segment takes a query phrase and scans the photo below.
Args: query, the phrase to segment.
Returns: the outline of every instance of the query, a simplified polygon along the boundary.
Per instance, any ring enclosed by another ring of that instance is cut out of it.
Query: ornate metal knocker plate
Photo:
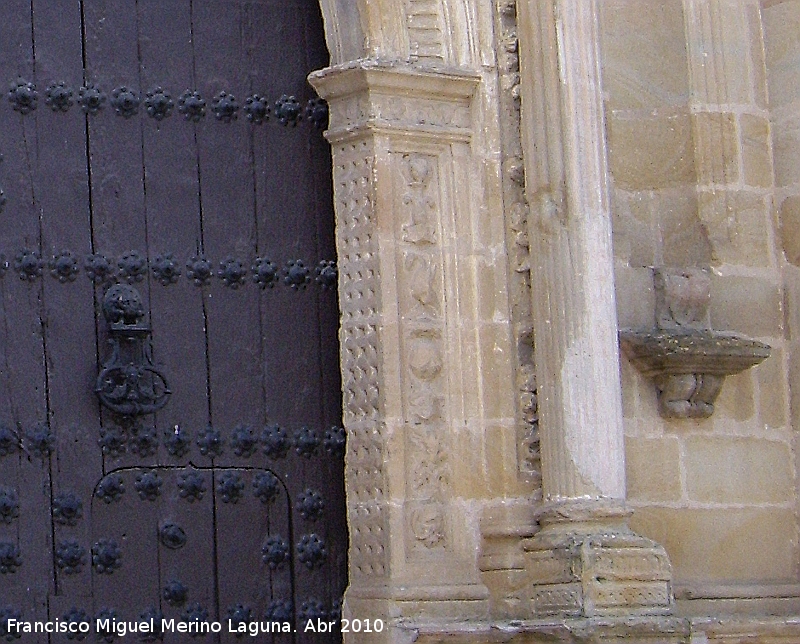
[[[106,361],[97,379],[95,392],[104,406],[114,412],[123,416],[138,416],[154,413],[165,406],[171,394],[166,378],[152,363],[147,342],[151,327],[144,322],[145,313],[140,294],[134,287],[127,284],[117,284],[108,289],[103,300],[103,312],[109,327],[112,350],[110,358]]]

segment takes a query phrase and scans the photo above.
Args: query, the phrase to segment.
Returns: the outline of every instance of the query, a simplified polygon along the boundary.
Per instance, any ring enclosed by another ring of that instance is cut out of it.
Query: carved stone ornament
[[[710,298],[710,281],[706,272],[699,269],[662,269],[655,270],[654,278],[656,293],[656,328],[651,330],[620,330],[620,341],[622,350],[634,366],[644,375],[653,379],[658,391],[659,412],[665,418],[706,418],[713,414],[715,402],[726,376],[741,372],[760,363],[770,355],[770,345],[736,334],[705,329]]]

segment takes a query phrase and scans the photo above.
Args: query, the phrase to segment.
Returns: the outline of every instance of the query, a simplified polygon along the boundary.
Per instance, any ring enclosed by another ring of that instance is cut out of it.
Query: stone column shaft
[[[625,499],[623,436],[607,167],[594,0],[559,0],[555,2],[525,2],[528,14],[519,29],[528,28],[530,52],[526,62],[538,62],[537,69],[523,68],[523,123],[540,124],[526,129],[528,149],[525,184],[532,204],[531,231],[532,279],[536,360],[542,371],[539,393],[544,497],[549,501],[579,498]],[[545,154],[549,162],[543,163],[535,157]]]
[[[669,561],[662,547],[631,532],[626,522],[624,446],[604,116],[601,82],[596,0],[526,0],[518,2],[523,141],[525,149],[526,190],[530,204],[531,280],[539,404],[544,506],[539,515],[542,530],[524,545],[530,582],[530,608],[534,615],[620,615],[669,612],[672,602]]]

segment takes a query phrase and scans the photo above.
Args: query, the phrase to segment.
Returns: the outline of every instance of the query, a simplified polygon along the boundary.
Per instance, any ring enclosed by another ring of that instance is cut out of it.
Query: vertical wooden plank
[[[223,631],[221,641],[227,643],[240,641],[235,635],[226,632],[229,619],[249,615],[252,620],[262,619],[271,598],[270,575],[272,571],[263,559],[262,547],[266,544],[269,531],[269,510],[276,505],[285,507],[285,492],[282,499],[275,499],[268,505],[254,495],[253,478],[258,472],[235,468],[217,470],[218,488],[216,514],[217,564],[220,575],[219,584],[221,618],[227,627]],[[285,574],[290,565],[284,561],[276,575]],[[235,570],[247,571],[245,575],[230,574]],[[250,524],[247,530],[241,529],[244,523]]]
[[[312,281],[305,289],[293,289],[284,284],[261,297],[267,414],[289,430],[290,434],[305,426],[321,440],[325,430],[340,423],[341,406],[337,340],[338,318],[335,289],[324,292]],[[260,251],[284,267],[288,260],[303,260],[312,280],[319,260],[334,258],[333,224],[329,148],[311,122],[295,127],[273,124],[271,129],[254,131],[253,139],[257,194]],[[340,456],[329,457],[320,443],[314,455],[300,457],[295,450],[281,466],[292,468],[286,477],[293,505],[293,547],[304,538],[323,541],[327,553],[324,561],[310,568],[298,559],[294,561],[296,613],[301,613],[303,602],[319,601],[327,612],[343,591],[346,575],[346,528],[337,513],[344,515],[342,463]],[[248,48],[250,70],[256,70],[275,94],[295,95],[303,105],[313,95],[305,79],[309,72],[326,64],[326,57],[318,6],[309,2],[294,2],[290,10],[263,2],[249,6],[249,23],[244,31],[256,44]],[[298,509],[298,504],[310,494],[319,494],[324,504],[323,514],[316,517]],[[304,634],[298,633],[298,641],[324,641],[337,636]],[[281,42],[303,43],[294,56],[286,57]]]
[[[151,93],[160,87],[170,95],[174,105],[169,115],[161,120],[143,115],[145,179],[148,242],[152,267],[158,269],[159,256],[165,269],[169,266],[167,255],[171,253],[174,266],[181,274],[172,281],[163,271],[151,287],[151,311],[154,355],[178,383],[167,407],[158,415],[159,425],[169,429],[179,422],[188,431],[196,432],[208,425],[208,410],[205,323],[202,298],[204,291],[186,276],[186,261],[199,253],[202,244],[197,153],[195,142],[195,126],[176,111],[180,93],[193,86],[192,29],[189,0],[167,4],[156,0],[140,0],[138,4],[142,88]]]
[[[195,123],[185,120],[178,110],[179,97],[187,89],[194,89],[194,65],[192,47],[192,19],[189,0],[167,4],[156,0],[139,0],[137,5],[139,32],[141,90],[155,96],[159,87],[169,95],[174,105],[164,118],[158,119],[147,113],[146,95],[143,116],[143,147],[148,245],[151,267],[167,266],[169,260],[182,275],[172,281],[164,272],[152,280],[150,294],[153,354],[172,384],[173,394],[166,408],[156,416],[159,432],[171,431],[176,425],[194,440],[209,423],[205,322],[203,294],[206,287],[198,287],[186,274],[188,260],[202,252],[202,237]],[[161,608],[166,616],[179,618],[188,606],[198,603],[213,612],[215,593],[213,502],[211,473],[182,469],[169,472],[169,486],[160,502],[160,523],[173,522],[187,531],[188,541],[184,548],[172,550],[159,544],[159,586],[162,590]],[[184,464],[191,459],[198,460],[196,445],[182,455],[171,454],[162,443],[159,461],[168,464]],[[185,603],[167,602],[162,595],[166,584],[179,582],[187,588],[188,598]],[[187,485],[186,477],[202,479],[205,490],[202,499],[195,499],[177,484]],[[179,641],[180,634],[166,632],[165,641]]]
[[[13,430],[23,436],[38,424],[47,421],[46,380],[42,334],[41,278],[22,282],[13,271],[14,255],[24,247],[40,252],[40,222],[32,178],[37,148],[35,111],[24,115],[12,109],[5,96],[0,114],[0,154],[4,155],[0,169],[0,183],[7,198],[0,224],[0,247],[7,249],[12,267],[0,285],[5,316],[0,330],[5,347],[5,362],[2,366],[6,395],[3,404],[5,419]],[[2,540],[20,549],[22,564],[15,572],[3,575],[3,584],[0,588],[0,604],[21,611],[26,619],[37,620],[47,619],[47,600],[53,585],[52,536],[49,516],[50,496],[49,458],[18,451],[0,459],[0,485],[16,490],[19,504],[19,515],[5,531]],[[3,4],[4,18],[0,25],[0,75],[7,84],[22,78],[31,82],[35,81],[30,0],[12,0]],[[30,637],[31,641],[46,641],[46,637]]]
[[[134,90],[141,99],[136,0],[84,1],[86,82],[94,84],[107,94],[109,100],[97,115],[89,117],[89,148],[94,250],[117,260],[126,252],[135,251],[147,258],[147,226],[145,212],[141,113],[125,118],[116,113],[113,105],[114,91],[124,87]],[[120,574],[93,574],[93,582],[104,584],[102,594],[96,586],[97,601],[114,602],[119,606],[109,606],[130,618],[158,603],[158,566],[149,564],[156,559],[152,537],[148,545],[135,540],[146,538],[128,524],[127,511],[155,512],[155,503],[140,500],[133,486],[136,481],[128,481],[123,504],[112,504],[104,508],[106,520],[101,524],[94,520],[95,539],[128,535],[120,545],[124,559]],[[105,457],[105,468],[155,466],[158,454],[135,453],[129,450],[118,457]],[[98,322],[101,360],[108,357],[106,322],[101,316]],[[140,281],[133,282],[149,309],[149,275],[145,273]],[[138,575],[129,575],[130,570],[136,567],[138,556],[131,553],[140,553],[144,559]],[[104,430],[115,429],[109,414],[103,413]],[[152,427],[152,419],[146,418],[142,423],[146,429]]]
[[[99,412],[97,400],[93,392],[97,371],[93,289],[89,280],[77,273],[85,255],[91,252],[91,215],[89,207],[85,120],[76,105],[47,105],[48,89],[60,82],[72,92],[74,102],[83,78],[80,4],[58,5],[41,0],[33,0],[33,35],[36,45],[36,69],[43,101],[36,113],[38,143],[33,175],[42,231],[42,247],[45,260],[60,261],[61,273],[49,274],[56,264],[46,267],[43,280],[46,356],[50,426],[56,438],[52,467],[54,506],[53,536],[57,555],[69,543],[77,543],[88,552],[91,546],[90,522],[87,518],[93,488],[102,471],[102,458],[97,443]],[[90,568],[85,564],[80,571],[68,574],[65,568],[56,566],[56,592],[50,603],[50,618],[60,618],[74,607],[91,613]],[[76,501],[80,506],[79,516],[70,515]],[[65,635],[57,635],[52,641],[66,641]]]
[[[261,407],[260,353],[258,305],[249,272],[256,244],[256,229],[253,208],[254,189],[247,142],[238,121],[227,123],[216,119],[211,108],[205,120],[197,126],[200,164],[203,225],[206,254],[218,264],[229,257],[241,261],[247,272],[244,283],[236,289],[226,286],[223,279],[215,279],[207,296],[212,422],[221,430],[228,432],[238,425],[264,422]],[[212,108],[214,95],[222,91],[234,94],[241,104],[247,93],[246,72],[242,65],[241,20],[240,2],[231,0],[194,0],[193,11],[195,64],[198,88]]]
[[[121,619],[136,620],[140,614],[153,606],[159,607],[159,588],[157,582],[159,567],[159,501],[167,486],[167,474],[156,468],[127,468],[110,473],[104,480],[117,476],[122,481],[124,492],[119,498],[106,500],[100,487],[93,498],[91,521],[93,555],[100,556],[91,569],[91,589],[93,594],[95,614],[104,609],[116,610]]]
[[[181,467],[165,471],[164,477],[166,484],[161,504],[159,521],[161,527],[170,523],[186,531],[186,544],[178,548],[166,547],[163,542],[159,544],[159,561],[162,595],[162,610],[166,618],[179,620],[188,608],[198,604],[209,611],[209,619],[213,619],[212,611],[215,601],[214,538],[212,476],[210,470],[191,467]],[[166,632],[164,639],[165,643],[185,641],[185,637],[177,633]],[[186,597],[181,599],[178,584],[185,589]]]
[[[228,438],[227,454],[215,460],[216,465],[233,465],[247,458],[234,454],[229,438],[236,427],[261,425],[264,421],[258,300],[249,272],[257,242],[254,206],[254,188],[248,141],[242,134],[245,123],[238,120],[228,122],[214,117],[214,98],[221,92],[233,94],[241,106],[248,93],[247,71],[243,64],[241,2],[229,0],[193,0],[194,51],[197,88],[209,103],[209,113],[197,129],[200,166],[204,247],[207,256],[218,263],[229,258],[241,262],[247,274],[236,289],[226,284],[224,276],[213,281],[206,300],[208,327],[212,425]],[[226,618],[228,609],[239,603],[238,597],[257,597],[259,581],[244,561],[230,561],[217,531],[217,566],[218,576],[216,616]],[[224,484],[226,472],[217,471],[214,476],[215,523],[231,526],[220,486]],[[259,527],[255,522],[239,521],[238,540],[255,544],[259,538]]]

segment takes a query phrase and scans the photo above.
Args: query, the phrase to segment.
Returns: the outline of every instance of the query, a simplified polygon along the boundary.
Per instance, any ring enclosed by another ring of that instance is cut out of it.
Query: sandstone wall
[[[742,333],[772,345],[772,355],[760,365],[726,380],[712,417],[705,419],[664,419],[658,415],[655,386],[623,359],[622,370],[629,503],[635,508],[632,528],[664,544],[672,561],[676,593],[685,611],[706,610],[708,601],[743,611],[750,600],[727,601],[731,598],[763,598],[776,610],[789,610],[798,577],[798,540],[795,432],[799,418],[790,416],[790,372],[797,373],[800,230],[800,1],[763,3],[752,0],[606,0],[601,5],[603,74],[613,205],[619,327],[645,328],[654,326],[653,267],[710,267],[712,273],[710,315],[712,329]]]

